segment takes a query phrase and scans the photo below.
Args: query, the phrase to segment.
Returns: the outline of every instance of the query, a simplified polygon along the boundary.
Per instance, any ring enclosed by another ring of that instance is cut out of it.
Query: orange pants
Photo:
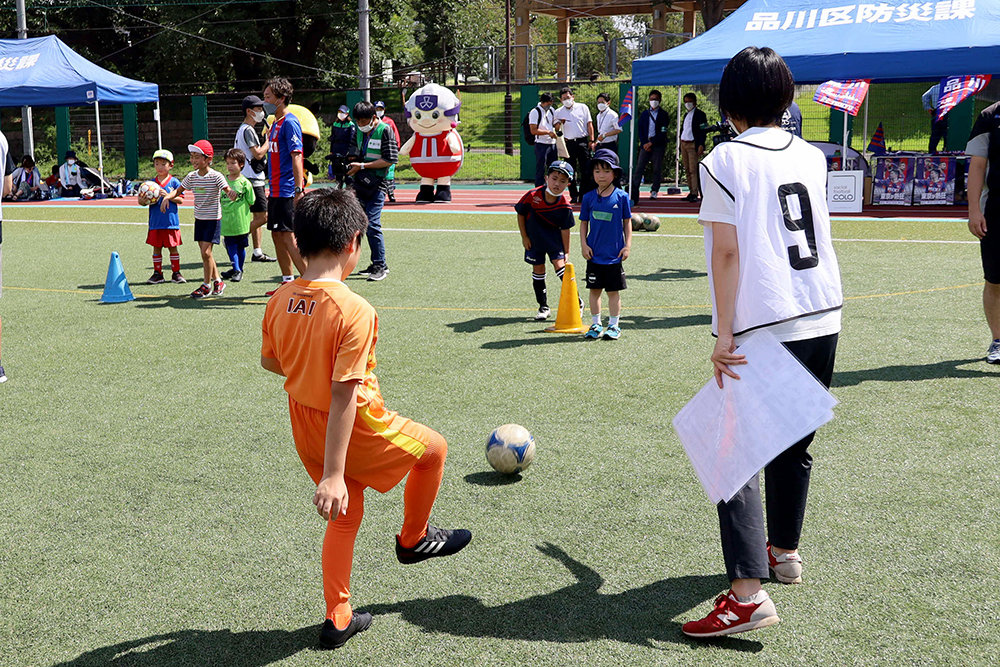
[[[399,539],[403,547],[412,547],[425,536],[430,513],[440,487],[448,445],[441,435],[425,426],[396,416],[393,421],[393,428],[422,443],[425,449],[419,458],[403,450],[370,429],[359,413],[348,449],[345,477],[348,494],[348,511],[328,522],[322,550],[322,566],[326,616],[342,629],[350,622],[352,612],[349,587],[355,541],[364,512],[364,491],[369,485],[385,493],[409,473],[404,492],[404,517]],[[289,397],[291,423],[297,451],[310,476],[317,485],[322,477],[328,413],[300,404]]]

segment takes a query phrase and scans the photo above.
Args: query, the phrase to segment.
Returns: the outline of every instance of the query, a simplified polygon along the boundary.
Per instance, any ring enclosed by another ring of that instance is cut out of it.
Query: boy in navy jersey
[[[586,278],[593,324],[584,335],[586,339],[598,339],[617,340],[621,334],[619,322],[621,302],[619,292],[627,288],[622,262],[629,257],[632,234],[629,196],[618,186],[623,171],[619,165],[617,154],[607,149],[599,149],[588,165],[597,187],[583,196],[580,213],[582,254],[587,261]],[[606,330],[601,327],[601,291],[608,292],[610,320]]]
[[[524,261],[532,266],[532,281],[539,308],[534,320],[543,321],[549,316],[550,310],[547,301],[545,257],[549,257],[561,282],[570,245],[570,230],[575,223],[569,201],[564,192],[574,179],[574,170],[570,164],[558,159],[548,167],[544,185],[529,190],[515,206],[524,250]]]

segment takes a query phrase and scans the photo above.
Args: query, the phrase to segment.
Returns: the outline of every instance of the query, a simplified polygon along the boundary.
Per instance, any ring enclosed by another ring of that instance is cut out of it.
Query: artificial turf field
[[[354,607],[375,613],[372,628],[335,653],[315,650],[323,611],[319,558],[323,526],[311,503],[314,488],[294,452],[281,380],[259,368],[260,320],[277,265],[248,264],[245,279],[217,299],[182,299],[195,285],[142,285],[151,270],[144,223],[144,216],[142,209],[4,207],[3,364],[10,378],[0,392],[0,665],[170,665],[994,665],[1000,652],[999,425],[1000,369],[982,361],[989,339],[981,310],[979,250],[962,222],[834,221],[834,234],[847,298],[833,391],[841,403],[813,444],[814,474],[801,551],[806,565],[803,586],[767,585],[783,621],[773,628],[709,642],[691,642],[679,632],[682,622],[705,615],[725,582],[716,517],[669,423],[710,376],[708,285],[699,226],[691,219],[666,219],[658,234],[636,233],[623,300],[623,338],[615,343],[541,332],[513,215],[384,214],[391,275],[383,283],[349,282],[379,310],[378,373],[387,405],[442,432],[451,447],[432,522],[474,530],[473,543],[458,556],[402,567],[392,553],[401,514],[401,487],[383,496],[369,489],[352,582]],[[507,480],[490,471],[483,448],[491,428],[509,422],[524,424],[538,440],[537,461],[521,478]],[[125,304],[98,304],[111,250],[120,252],[136,301]],[[183,227],[182,263],[189,280],[201,275],[190,227]],[[557,303],[558,286],[549,270],[550,303]]]

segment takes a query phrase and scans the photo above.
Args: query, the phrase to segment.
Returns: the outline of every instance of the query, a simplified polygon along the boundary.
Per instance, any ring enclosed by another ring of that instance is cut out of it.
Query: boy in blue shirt
[[[597,187],[584,195],[579,216],[582,254],[587,261],[586,276],[593,325],[583,336],[588,339],[598,339],[617,340],[620,336],[619,318],[621,305],[620,291],[626,289],[626,280],[622,262],[629,257],[632,234],[629,196],[618,185],[622,174],[617,155],[609,149],[599,149],[588,165]],[[608,328],[601,330],[601,291],[608,292],[610,318]]]
[[[186,283],[180,271],[179,246],[182,244],[177,203],[168,199],[164,203],[163,196],[168,196],[180,185],[180,181],[169,173],[175,163],[171,152],[162,148],[154,152],[153,161],[156,174],[154,180],[162,191],[161,198],[149,204],[147,244],[153,247],[152,255],[154,271],[147,284],[160,284],[165,282],[162,270],[163,264],[162,249],[166,247],[169,252],[173,283]]]

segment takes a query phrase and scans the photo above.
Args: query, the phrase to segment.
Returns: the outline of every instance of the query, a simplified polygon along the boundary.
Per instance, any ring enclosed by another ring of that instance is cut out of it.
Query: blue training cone
[[[128,284],[118,252],[112,252],[107,275],[104,292],[100,300],[103,303],[119,303],[131,301],[135,299]]]

